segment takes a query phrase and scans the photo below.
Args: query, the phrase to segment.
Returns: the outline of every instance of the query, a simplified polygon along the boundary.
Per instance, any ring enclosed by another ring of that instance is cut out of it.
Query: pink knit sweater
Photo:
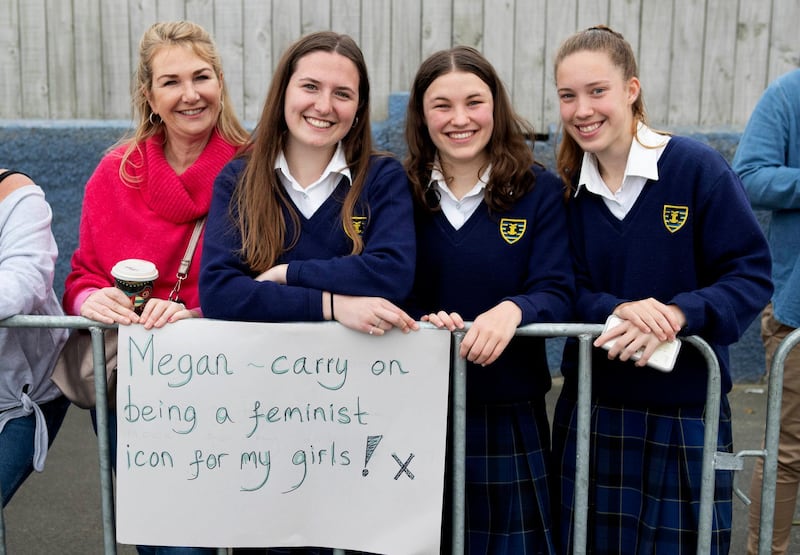
[[[236,148],[214,132],[202,154],[184,173],[178,176],[165,159],[161,136],[152,137],[140,146],[140,152],[133,152],[126,170],[139,181],[132,184],[123,182],[119,174],[124,145],[108,153],[100,162],[86,185],[80,223],[78,247],[71,258],[72,269],[66,280],[63,301],[65,313],[80,315],[80,306],[89,294],[97,289],[114,285],[109,271],[115,263],[124,258],[141,258],[155,262],[160,274],[154,286],[153,298],[167,298],[176,281],[176,275],[197,219],[208,213],[214,180],[221,169],[235,154]],[[198,279],[202,241],[201,236],[186,280],[182,285],[180,296],[188,308],[199,308]]]

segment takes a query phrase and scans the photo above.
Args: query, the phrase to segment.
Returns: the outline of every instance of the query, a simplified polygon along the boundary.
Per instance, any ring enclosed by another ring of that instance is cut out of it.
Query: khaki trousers
[[[773,554],[787,554],[800,481],[800,346],[790,351],[785,361],[781,410],[776,492],[772,550]],[[763,461],[760,457],[756,459],[749,496],[753,502],[749,508],[749,518],[748,555],[756,555],[758,551],[758,533],[760,521]],[[767,372],[769,372],[775,351],[783,339],[795,329],[775,320],[771,303],[764,310],[761,317],[761,335],[765,349]]]

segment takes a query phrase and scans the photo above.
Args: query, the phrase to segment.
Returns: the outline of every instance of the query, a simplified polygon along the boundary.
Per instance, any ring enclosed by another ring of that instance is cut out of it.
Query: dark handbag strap
[[[180,302],[178,295],[183,281],[188,275],[188,271],[200,237],[206,218],[204,217],[197,220],[184,255],[180,263],[179,269],[176,276],[177,281],[168,298],[171,302]]]

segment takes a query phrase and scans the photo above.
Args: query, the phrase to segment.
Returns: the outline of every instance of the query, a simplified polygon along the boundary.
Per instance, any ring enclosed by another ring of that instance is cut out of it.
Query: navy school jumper
[[[364,242],[364,249],[359,255],[350,256],[352,242],[347,236],[341,220],[342,203],[351,184],[343,177],[334,192],[309,220],[298,212],[300,231],[297,243],[281,255],[277,263],[288,263],[287,285],[253,281],[258,273],[249,268],[240,257],[241,237],[235,222],[236,207],[230,205],[233,191],[245,164],[244,159],[236,159],[225,166],[217,178],[205,233],[200,279],[200,299],[204,317],[244,321],[278,322],[323,320],[322,291],[346,295],[383,297],[398,304],[410,293],[414,273],[415,249],[412,202],[406,174],[397,159],[373,155],[354,218]],[[287,246],[295,232],[285,204],[283,210],[287,228]]]
[[[435,311],[458,312],[467,322],[505,300],[511,300],[522,309],[522,325],[533,323],[562,322],[570,319],[574,289],[569,256],[562,182],[553,174],[535,166],[532,170],[536,177],[533,189],[517,200],[508,211],[493,214],[483,202],[459,230],[454,229],[442,212],[428,213],[417,210],[418,255],[414,292],[409,310],[414,318]],[[551,386],[544,339],[532,337],[515,337],[500,357],[486,368],[468,362],[467,403],[510,403],[542,398]]]
[[[731,390],[728,345],[736,342],[770,299],[772,291],[770,254],[766,240],[747,199],[739,179],[716,150],[691,138],[672,136],[658,162],[659,180],[648,182],[630,212],[620,221],[611,214],[600,197],[582,189],[569,201],[568,216],[577,287],[576,317],[583,322],[602,323],[619,303],[652,297],[664,303],[677,305],[685,314],[687,323],[680,335],[699,335],[709,343],[719,358],[723,395]],[[636,368],[631,362],[609,361],[604,350],[593,348],[593,395],[601,401],[647,407],[692,405],[703,406],[706,394],[707,364],[698,350],[684,343],[672,373],[665,373],[649,368]],[[577,341],[567,341],[562,369],[565,379],[564,392],[575,399],[577,383]]]

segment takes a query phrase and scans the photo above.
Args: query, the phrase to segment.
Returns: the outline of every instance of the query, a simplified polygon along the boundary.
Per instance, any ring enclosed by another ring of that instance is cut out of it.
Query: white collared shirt
[[[436,186],[440,193],[440,206],[443,213],[450,223],[456,229],[460,229],[479,206],[484,197],[483,194],[490,175],[491,165],[485,170],[473,188],[459,200],[454,195],[446,184],[446,180],[443,174],[437,169],[438,163],[435,163],[431,175],[431,181],[436,183]]]
[[[340,141],[333,156],[319,178],[307,187],[303,188],[290,172],[287,161],[283,152],[280,153],[275,162],[275,169],[278,175],[279,179],[285,190],[298,209],[305,218],[309,219],[329,197],[337,187],[341,177],[346,177],[352,185],[351,174],[345,158],[343,146]]]
[[[595,155],[590,153],[584,153],[579,181],[576,196],[583,186],[589,191],[602,197],[606,205],[613,215],[620,220],[626,216],[638,198],[648,180],[658,181],[658,170],[657,163],[671,137],[654,132],[640,121],[637,130],[637,138],[633,139],[629,153],[621,187],[613,194],[603,180],[600,174]]]

